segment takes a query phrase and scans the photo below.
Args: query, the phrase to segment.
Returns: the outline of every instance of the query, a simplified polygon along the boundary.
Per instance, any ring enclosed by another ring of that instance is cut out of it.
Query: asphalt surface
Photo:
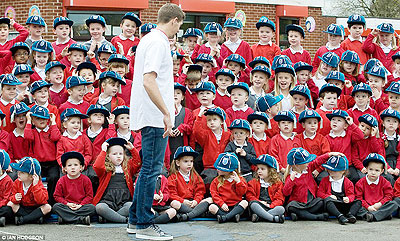
[[[252,240],[297,240],[295,241],[310,240],[350,240],[354,241],[359,240],[366,241],[371,240],[375,241],[382,240],[399,240],[398,232],[400,225],[400,219],[394,218],[387,221],[368,223],[364,221],[359,221],[355,224],[339,225],[335,219],[324,222],[320,221],[301,221],[293,222],[287,220],[284,224],[266,223],[264,222],[254,223],[247,221],[242,221],[238,223],[231,223],[219,224],[215,221],[200,221],[160,225],[163,230],[175,236],[173,240],[182,241],[194,240],[196,241],[243,240],[247,241]],[[0,229],[0,240],[27,240],[19,237],[21,239],[12,239],[14,234],[32,234],[45,235],[44,239],[35,239],[39,240],[63,241],[102,240],[112,240],[127,241],[136,240],[134,235],[128,235],[126,232],[126,225],[120,224],[102,224],[92,223],[91,226],[47,224],[39,225],[25,225],[21,226],[9,225]]]

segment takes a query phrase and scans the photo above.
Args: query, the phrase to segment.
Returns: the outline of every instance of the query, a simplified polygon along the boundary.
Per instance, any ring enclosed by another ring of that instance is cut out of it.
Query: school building
[[[119,25],[122,16],[129,11],[137,13],[143,22],[156,22],[157,14],[158,9],[165,3],[170,2],[180,5],[187,15],[182,27],[183,31],[189,27],[195,27],[203,29],[206,23],[214,21],[223,24],[227,17],[233,17],[237,11],[242,10],[246,18],[243,37],[251,45],[258,42],[258,32],[255,26],[256,23],[261,16],[266,16],[275,22],[277,27],[276,36],[276,41],[283,50],[288,46],[287,38],[285,32],[285,26],[292,23],[300,24],[304,29],[306,18],[310,16],[315,19],[316,27],[313,33],[306,32],[305,40],[302,45],[313,55],[320,46],[325,45],[327,38],[323,32],[330,23],[335,23],[337,18],[322,16],[322,9],[325,0],[210,0],[132,0],[128,1],[120,0],[2,0],[0,3],[0,10],[4,12],[8,6],[14,7],[17,22],[25,24],[31,5],[39,6],[40,14],[45,20],[48,25],[45,40],[55,41],[52,31],[52,23],[54,18],[58,16],[66,16],[74,21],[73,32],[73,38],[78,41],[85,41],[89,39],[89,33],[84,22],[90,15],[97,14],[101,15],[106,18],[107,24],[106,37],[110,39],[121,32]]]

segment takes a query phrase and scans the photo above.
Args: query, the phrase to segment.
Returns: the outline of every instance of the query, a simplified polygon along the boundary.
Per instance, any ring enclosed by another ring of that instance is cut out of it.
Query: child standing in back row
[[[258,28],[259,39],[260,39],[258,43],[252,46],[251,49],[253,57],[264,56],[271,64],[274,58],[274,57],[281,54],[281,50],[280,50],[279,46],[272,42],[272,39],[275,33],[276,28],[274,23],[266,17],[262,16],[256,24],[257,30]],[[252,59],[247,62],[248,64]]]

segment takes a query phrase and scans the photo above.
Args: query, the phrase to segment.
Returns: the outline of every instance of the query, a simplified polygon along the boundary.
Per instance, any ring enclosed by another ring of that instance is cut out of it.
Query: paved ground
[[[201,221],[160,225],[164,230],[174,235],[174,240],[181,241],[185,241],[192,240],[196,241],[243,240],[247,241],[254,240],[294,240],[298,241],[307,240],[316,240],[320,241],[325,240],[349,240],[354,241],[358,240],[367,241],[371,240],[375,241],[380,240],[399,240],[398,232],[400,225],[400,219],[394,218],[392,220],[375,223],[369,223],[360,221],[353,225],[339,225],[336,220],[332,220],[325,222],[315,222],[299,221],[297,222],[287,221],[283,224],[263,223],[252,223],[248,221],[243,221],[239,223],[233,223],[219,224],[213,221]],[[94,223],[90,226],[46,224],[42,225],[30,225],[18,226],[10,225],[4,228],[0,228],[0,240],[12,240],[3,238],[5,234],[45,234],[45,240],[60,241],[112,240],[125,241],[136,240],[133,235],[127,235],[126,230],[126,225],[114,224],[100,224]]]

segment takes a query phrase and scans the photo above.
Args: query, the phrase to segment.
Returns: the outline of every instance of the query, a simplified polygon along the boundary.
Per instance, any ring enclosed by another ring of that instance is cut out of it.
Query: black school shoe
[[[357,220],[355,216],[350,213],[345,217],[347,218],[349,223],[352,224],[356,223]]]
[[[253,213],[251,216],[251,221],[254,223],[258,222],[259,218],[257,214]]]
[[[290,214],[292,221],[294,221],[294,222],[298,220],[297,214],[293,213]]]
[[[5,217],[0,217],[0,227],[5,227],[6,219]]]
[[[364,217],[367,222],[372,222],[374,220],[374,216],[370,213],[368,212]]]
[[[342,214],[338,216],[338,220],[341,225],[344,225],[350,221]]]
[[[236,214],[234,218],[234,220],[237,224],[240,220],[240,214]]]
[[[19,226],[20,225],[22,224],[22,217],[16,216],[15,217],[14,222],[15,220],[15,225]]]
[[[80,218],[80,223],[86,225],[90,225],[91,224],[90,221],[90,216],[85,216]]]

